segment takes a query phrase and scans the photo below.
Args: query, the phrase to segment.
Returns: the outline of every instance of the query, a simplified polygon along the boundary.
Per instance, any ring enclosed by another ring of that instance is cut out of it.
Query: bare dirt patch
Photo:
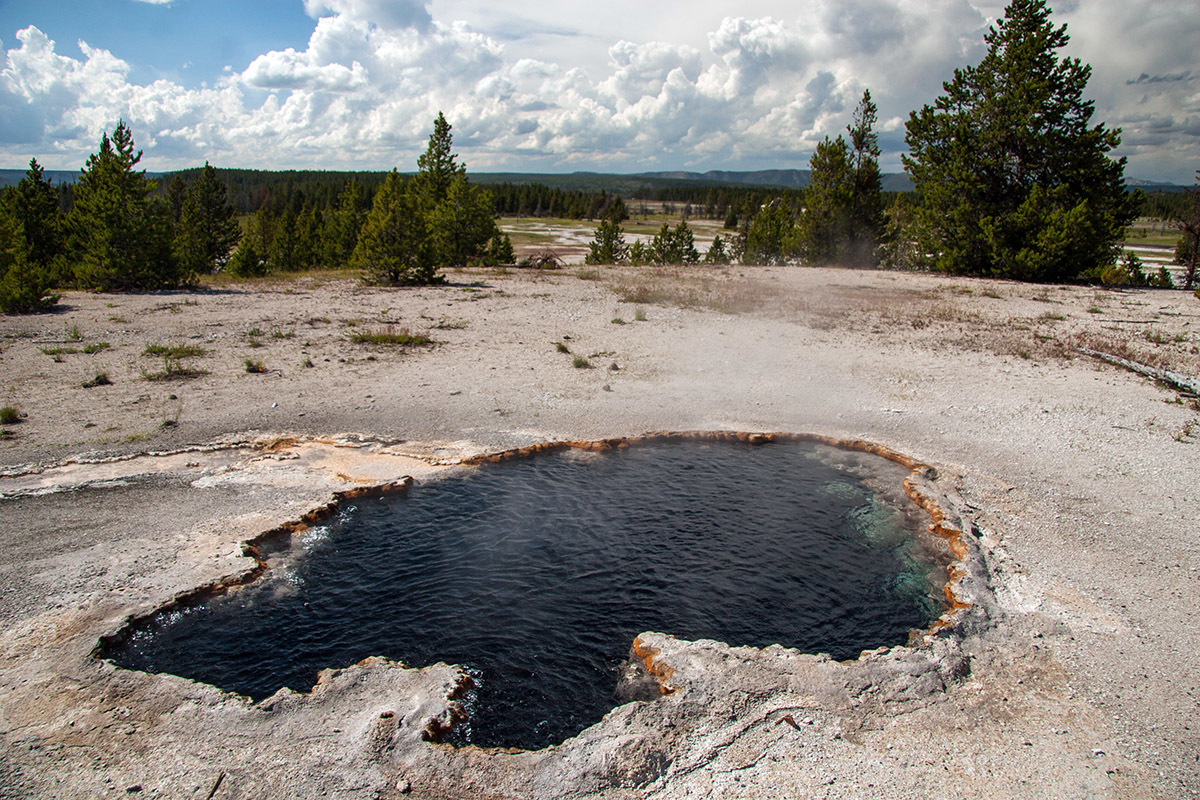
[[[328,276],[179,293],[124,296],[68,294],[56,315],[0,319],[0,403],[23,414],[0,442],[0,735],[2,796],[344,797],[636,797],[739,796],[914,797],[1200,797],[1195,724],[1200,548],[1196,535],[1197,411],[1189,398],[1077,352],[1081,345],[1196,376],[1200,303],[1186,293],[1029,286],[917,274],[737,267],[726,270],[598,268],[588,281],[573,271],[454,272],[449,287],[387,291]],[[339,491],[414,476],[419,482],[470,457],[558,440],[593,440],[668,429],[796,432],[875,442],[937,468],[932,486],[977,551],[991,598],[987,618],[913,649],[900,648],[843,665],[812,654],[681,643],[655,634],[640,639],[639,660],[679,685],[670,698],[620,706],[604,722],[558,749],[520,754],[450,749],[421,741],[428,720],[444,715],[458,678],[451,668],[414,672],[377,661],[325,674],[313,696],[284,695],[260,705],[185,680],[118,670],[92,654],[100,636],[186,592],[254,568],[239,544],[303,516]],[[354,341],[355,332],[391,329],[429,336],[434,343],[414,349]],[[146,379],[167,367],[157,347],[195,347],[177,361],[198,373],[181,380]],[[84,386],[102,371],[111,383]]]

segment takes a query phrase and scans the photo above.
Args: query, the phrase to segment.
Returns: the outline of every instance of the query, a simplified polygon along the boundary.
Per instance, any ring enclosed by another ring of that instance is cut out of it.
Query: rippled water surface
[[[458,743],[536,748],[561,741],[597,721],[614,705],[618,674],[637,633],[654,630],[689,639],[710,638],[736,645],[783,645],[846,659],[873,647],[905,643],[909,629],[924,627],[941,611],[931,599],[935,568],[915,556],[913,531],[920,521],[899,490],[904,470],[880,458],[802,443],[759,445],[689,442],[647,444],[601,454],[570,451],[480,468],[470,474],[416,486],[407,494],[355,502],[328,523],[294,536],[289,551],[274,555],[265,577],[232,593],[156,619],[110,654],[123,666],[193,678],[260,699],[284,686],[307,692],[321,668],[347,666],[371,655],[383,655],[418,667],[442,661],[467,665],[479,684],[469,701],[471,722],[457,731]]]

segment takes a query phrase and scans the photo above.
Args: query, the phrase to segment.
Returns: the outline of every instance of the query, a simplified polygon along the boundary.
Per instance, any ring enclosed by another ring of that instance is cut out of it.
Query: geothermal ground
[[[787,268],[453,272],[447,287],[389,291],[330,275],[145,296],[67,294],[58,314],[0,318],[0,402],[23,418],[0,429],[0,797],[349,798],[985,797],[990,798],[1200,797],[1200,643],[1200,414],[1193,399],[1078,351],[1083,347],[1191,376],[1200,374],[1200,303],[1190,293],[1031,286],[914,274]],[[963,607],[913,643],[841,663],[776,647],[758,650],[644,634],[635,643],[629,681],[670,691],[656,700],[627,703],[564,745],[530,753],[456,749],[424,739],[451,720],[461,675],[450,665],[416,671],[376,658],[323,676],[311,695],[282,692],[258,705],[206,685],[119,669],[94,655],[101,638],[199,588],[237,583],[258,567],[245,542],[294,523],[338,494],[390,482],[436,480],[478,456],[555,441],[594,441],[666,430],[797,433],[870,443],[913,460],[911,493],[926,502],[957,552],[952,592]],[[407,330],[433,340],[416,348],[353,339]]]

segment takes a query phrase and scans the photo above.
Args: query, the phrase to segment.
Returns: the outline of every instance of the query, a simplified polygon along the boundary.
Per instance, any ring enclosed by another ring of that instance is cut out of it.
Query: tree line
[[[39,311],[54,305],[56,288],[122,291],[176,287],[223,268],[236,275],[348,265],[361,268],[369,281],[388,284],[432,283],[447,266],[512,262],[512,243],[495,227],[496,212],[600,219],[588,258],[594,263],[792,263],[921,268],[956,274],[1046,282],[1085,280],[1127,284],[1170,284],[1166,271],[1149,277],[1128,257],[1118,265],[1121,239],[1142,206],[1172,217],[1181,234],[1176,260],[1187,266],[1185,285],[1195,285],[1200,207],[1197,191],[1150,197],[1126,191],[1123,160],[1108,155],[1120,144],[1120,132],[1092,122],[1093,103],[1083,97],[1092,69],[1078,60],[1057,55],[1069,40],[1065,26],[1053,26],[1046,0],[1013,0],[986,36],[987,52],[980,64],[957,70],[935,102],[909,114],[904,162],[915,191],[886,200],[881,188],[875,104],[866,90],[844,134],[820,141],[810,161],[810,182],[801,192],[739,187],[683,187],[658,190],[656,196],[686,203],[683,211],[725,218],[726,233],[701,257],[686,221],[663,229],[648,243],[625,244],[620,224],[630,214],[623,198],[604,192],[569,192],[542,186],[503,184],[490,188],[472,185],[453,151],[450,126],[440,113],[415,174],[218,171],[209,166],[176,174],[162,185],[147,176],[123,121],[89,158],[76,185],[53,188],[35,158],[23,180],[0,195],[0,308],[8,312]],[[250,215],[242,231],[238,214]]]

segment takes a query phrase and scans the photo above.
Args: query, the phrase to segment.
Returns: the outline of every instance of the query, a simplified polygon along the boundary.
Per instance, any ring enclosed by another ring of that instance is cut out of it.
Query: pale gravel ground
[[[86,657],[97,637],[130,613],[240,569],[235,543],[302,513],[351,480],[381,480],[430,470],[404,454],[448,459],[554,439],[592,439],[664,429],[794,431],[871,440],[935,465],[978,527],[1001,615],[992,628],[963,637],[972,674],[935,697],[865,710],[842,698],[804,706],[814,723],[786,741],[778,724],[739,732],[695,767],[681,768],[725,729],[708,717],[669,737],[675,764],[641,789],[576,786],[576,794],[857,797],[887,785],[886,797],[1200,797],[1198,722],[1200,571],[1200,426],[1186,434],[1200,412],[1143,378],[1073,355],[1080,344],[1200,375],[1200,303],[1188,293],[1027,286],[924,275],[831,270],[734,268],[723,272],[602,270],[598,281],[563,273],[452,274],[450,287],[401,291],[367,288],[338,279],[141,296],[68,295],[57,315],[0,319],[0,405],[16,405],[29,416],[0,445],[0,494],[26,494],[55,485],[107,480],[106,487],[0,500],[1,733],[8,753],[0,764],[0,796],[119,796],[134,782],[163,796],[204,797],[223,761],[270,760],[274,742],[219,696],[112,673]],[[394,444],[373,467],[320,449],[301,450],[294,461],[254,461],[251,449],[92,465],[66,461],[247,439],[255,433],[320,436],[354,432]],[[208,351],[191,362],[208,374],[184,382],[149,382],[142,375],[162,362],[140,354],[149,343],[192,343]],[[343,750],[277,769],[301,797],[336,790]],[[412,352],[350,343],[347,334],[388,324],[430,333],[438,344]],[[254,796],[252,779],[226,765],[219,796]],[[426,766],[413,762],[412,796],[439,796]],[[751,710],[723,695],[709,701],[735,727]],[[76,711],[94,723],[86,743],[70,739],[63,721]],[[166,723],[198,705],[212,713],[195,721],[192,739]],[[483,765],[497,795],[534,796]],[[108,350],[51,357],[41,350],[102,342]],[[555,341],[590,359],[594,369],[574,369]],[[142,722],[127,734],[112,727],[121,710]],[[456,792],[483,797],[486,790],[459,775]],[[246,374],[246,358],[264,361],[268,374]],[[723,762],[741,747],[756,753],[736,765]],[[81,388],[99,370],[115,384]],[[346,796],[376,797],[370,780]],[[763,686],[747,684],[745,697],[762,699]],[[246,332],[257,326],[262,347],[252,348]],[[250,743],[219,745],[225,733]],[[267,782],[257,793],[284,797]],[[159,764],[168,751],[180,766]]]

